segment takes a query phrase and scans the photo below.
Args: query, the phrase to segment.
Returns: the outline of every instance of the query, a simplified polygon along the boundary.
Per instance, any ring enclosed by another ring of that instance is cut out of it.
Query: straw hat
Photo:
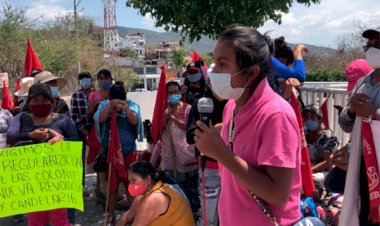
[[[28,96],[28,92],[30,88],[34,83],[34,78],[32,77],[25,77],[27,78],[22,78],[21,81],[21,86],[20,90],[17,91],[13,94],[16,96]]]
[[[66,85],[67,81],[66,79],[61,77],[55,76],[55,75],[48,71],[44,71],[39,73],[35,76],[34,84],[41,83],[46,83],[53,80],[57,80],[57,87],[60,89],[64,87]]]

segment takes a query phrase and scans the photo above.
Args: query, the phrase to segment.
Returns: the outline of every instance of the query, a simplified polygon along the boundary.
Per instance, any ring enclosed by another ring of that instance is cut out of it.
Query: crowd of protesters
[[[127,90],[122,81],[115,81],[110,70],[102,69],[96,75],[97,90],[93,76],[88,72],[78,73],[79,88],[72,96],[69,106],[60,96],[60,91],[66,84],[66,80],[47,71],[34,71],[31,77],[22,78],[20,90],[14,94],[20,99],[11,110],[0,109],[0,148],[47,142],[51,144],[62,141],[79,141],[83,143],[82,154],[83,165],[93,167],[97,174],[96,187],[96,202],[105,206],[107,212],[106,220],[109,225],[255,225],[339,225],[375,225],[379,223],[379,214],[373,213],[373,203],[370,198],[368,178],[366,172],[367,162],[361,154],[363,148],[360,124],[363,119],[377,120],[380,116],[380,29],[368,29],[361,35],[368,40],[364,49],[366,58],[356,60],[348,65],[346,71],[349,99],[348,106],[336,107],[339,112],[339,124],[344,131],[355,134],[347,144],[342,144],[326,124],[320,103],[304,106],[298,89],[307,78],[303,54],[309,49],[300,43],[292,50],[287,44],[284,37],[279,37],[272,42],[269,36],[249,27],[241,26],[228,27],[219,37],[214,52],[214,63],[208,68],[201,59],[187,65],[182,82],[168,81],[166,87],[167,98],[162,120],[163,127],[158,142],[152,142],[150,119],[143,122],[139,105],[128,98]],[[54,209],[26,214],[29,226],[60,225],[72,225],[76,223],[74,209]],[[315,194],[308,197],[304,190],[301,153],[303,141],[306,141]],[[120,150],[124,167],[121,171],[108,169],[107,158],[109,150],[113,148],[113,134],[116,130],[120,141]],[[199,108],[201,98],[207,98],[213,104],[213,110],[207,122],[201,120]],[[149,154],[139,157],[136,142],[145,138],[152,147]],[[115,212],[121,200],[127,211],[117,219]],[[301,115],[305,133],[300,128],[297,112]],[[83,196],[89,195],[83,178]],[[18,215],[13,218],[17,222],[22,220],[23,215]],[[296,101],[298,108],[291,104],[292,100]]]

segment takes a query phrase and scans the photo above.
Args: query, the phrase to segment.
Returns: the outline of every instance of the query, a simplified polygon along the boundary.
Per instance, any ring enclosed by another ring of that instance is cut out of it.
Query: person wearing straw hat
[[[35,77],[34,84],[41,83],[47,84],[50,88],[53,96],[55,98],[56,104],[53,112],[61,114],[65,114],[69,115],[70,114],[68,105],[67,104],[64,100],[59,97],[59,90],[60,90],[66,85],[67,81],[65,78],[60,77],[56,76],[50,72],[49,71],[45,71],[38,73]]]
[[[28,97],[28,93],[30,88],[34,83],[34,78],[30,77],[26,77],[21,79],[21,85],[20,90],[16,91],[14,94],[14,95],[19,97],[19,99],[18,103],[15,103],[15,105],[13,109],[11,109],[11,112],[14,116],[22,111],[28,111],[28,108],[27,110],[26,105]]]

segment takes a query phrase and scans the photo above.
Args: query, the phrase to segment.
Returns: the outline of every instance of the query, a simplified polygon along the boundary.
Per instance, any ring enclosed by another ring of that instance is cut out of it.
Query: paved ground
[[[90,196],[84,198],[84,212],[76,212],[76,223],[83,226],[104,226],[104,217],[103,215],[104,211],[102,206],[95,204],[95,192],[96,174],[86,174],[86,187],[90,194]],[[156,95],[156,91],[154,92],[129,92],[127,97],[139,104],[141,111],[143,120],[148,119],[152,120],[152,118],[154,107]],[[7,218],[0,218],[0,226],[27,226],[27,222],[26,217],[23,222],[18,223],[14,223],[12,216]],[[138,149],[142,150],[146,149],[146,143],[142,142],[138,144]],[[69,103],[70,97],[63,97]]]
[[[84,226],[103,226],[104,224],[103,209],[102,205],[95,205],[95,195],[94,190],[95,192],[96,174],[86,174],[86,185],[89,192],[90,196],[84,198],[84,212],[77,211],[76,216],[76,224]],[[7,218],[0,219],[0,226],[27,226],[27,220],[24,216],[24,221],[19,223],[15,223],[12,216]]]

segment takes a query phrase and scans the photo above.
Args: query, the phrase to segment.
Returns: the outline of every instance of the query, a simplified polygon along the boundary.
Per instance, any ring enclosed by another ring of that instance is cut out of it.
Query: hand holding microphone
[[[213,102],[211,98],[202,97],[198,102],[198,111],[200,115],[200,120],[196,122],[197,128],[194,133],[194,138],[196,147],[202,154],[217,160],[221,150],[226,147],[218,131],[212,126],[211,119],[211,114],[213,110]],[[202,156],[202,162],[201,167],[204,168],[204,156]]]

